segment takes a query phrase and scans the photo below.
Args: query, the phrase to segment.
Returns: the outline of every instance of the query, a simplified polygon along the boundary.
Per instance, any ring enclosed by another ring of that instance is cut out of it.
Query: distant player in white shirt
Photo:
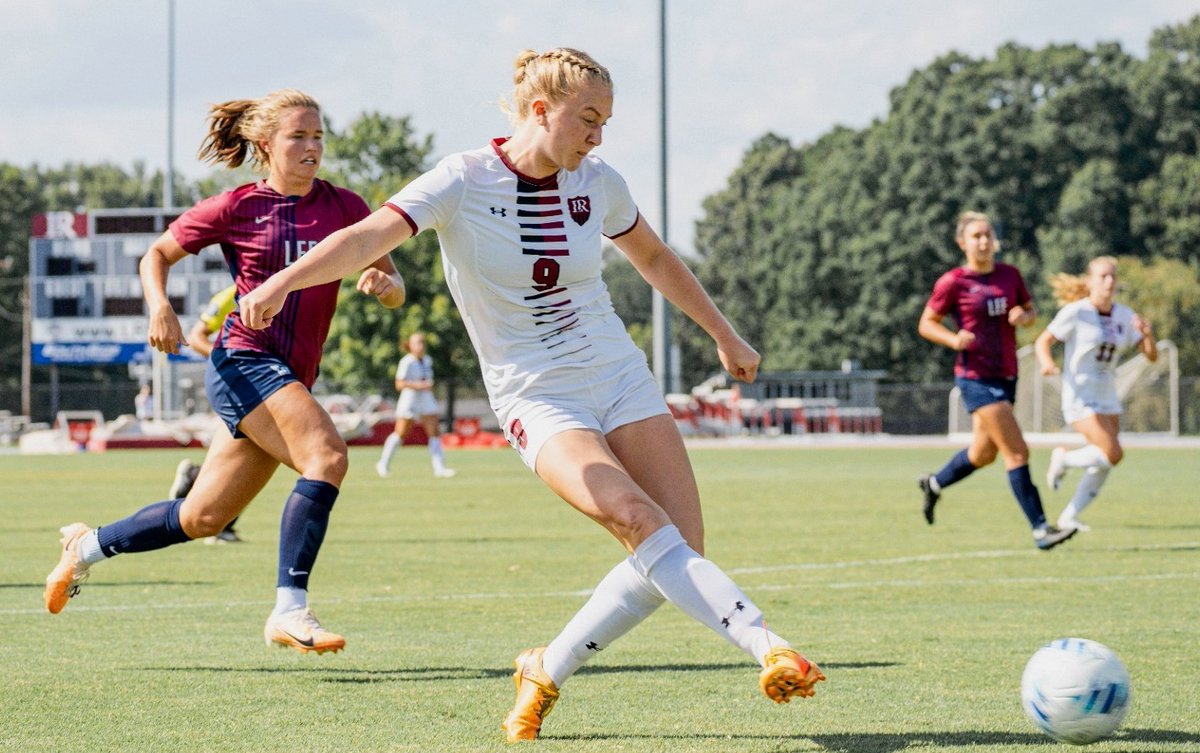
[[[1052,345],[1062,342],[1066,344],[1062,372],[1062,406],[1064,417],[1088,442],[1084,447],[1069,451],[1063,446],[1053,451],[1047,474],[1048,483],[1057,491],[1068,468],[1086,468],[1075,493],[1058,519],[1058,527],[1071,526],[1087,531],[1077,516],[1097,495],[1111,468],[1121,461],[1123,452],[1118,438],[1122,408],[1116,385],[1116,368],[1122,351],[1136,346],[1147,359],[1154,362],[1158,354],[1150,324],[1126,306],[1114,301],[1117,273],[1115,257],[1103,256],[1091,260],[1086,276],[1056,275],[1052,282],[1056,297],[1063,306],[1048,327],[1036,340],[1035,349],[1044,376],[1060,373],[1051,353]]]
[[[317,245],[296,263],[241,299],[242,318],[258,329],[268,326],[290,293],[358,269],[426,228],[438,231],[446,280],[477,352],[491,404],[509,440],[527,465],[559,496],[614,535],[628,553],[596,587],[585,605],[547,647],[524,650],[515,660],[516,703],[502,724],[510,742],[536,738],[564,683],[583,663],[641,622],[666,600],[728,640],[760,663],[759,688],[776,703],[811,695],[823,672],[766,627],[762,612],[719,567],[702,556],[704,530],[698,489],[681,436],[640,350],[634,345],[614,311],[601,278],[602,236],[607,236],[649,283],[713,337],[722,366],[736,379],[754,381],[761,356],[738,335],[687,267],[640,216],[620,175],[593,154],[614,106],[609,71],[581,51],[560,47],[540,54],[527,50],[517,56],[510,113],[515,134],[481,149],[454,155],[408,185],[370,217]]]
[[[419,420],[428,440],[428,446],[434,475],[438,478],[451,478],[457,473],[446,466],[439,426],[440,407],[433,393],[433,364],[431,356],[426,352],[426,339],[424,333],[414,331],[407,340],[406,345],[409,352],[400,359],[395,377],[395,387],[399,394],[395,412],[395,428],[385,442],[376,470],[381,477],[388,477],[391,458],[402,444],[414,420]]]

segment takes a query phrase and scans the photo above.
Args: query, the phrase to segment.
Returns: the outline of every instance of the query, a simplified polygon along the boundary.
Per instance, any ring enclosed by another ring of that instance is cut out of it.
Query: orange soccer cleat
[[[75,523],[60,528],[62,551],[59,563],[47,577],[44,593],[44,601],[49,613],[56,614],[62,611],[70,599],[79,593],[82,585],[89,576],[89,565],[80,558],[78,550],[78,541],[92,530],[85,523]]]
[[[778,648],[769,652],[764,659],[764,667],[760,674],[759,682],[763,692],[776,703],[788,703],[793,696],[810,697],[816,693],[813,687],[815,683],[826,679],[819,667],[791,648]]]
[[[538,737],[543,719],[549,714],[559,696],[558,689],[543,669],[541,660],[545,647],[524,650],[514,661],[515,671],[513,675],[516,697],[514,706],[501,724],[507,735],[508,742],[513,743],[525,740],[533,740]]]

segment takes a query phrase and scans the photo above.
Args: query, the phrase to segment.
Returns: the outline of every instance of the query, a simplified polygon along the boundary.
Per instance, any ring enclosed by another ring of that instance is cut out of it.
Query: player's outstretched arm
[[[630,260],[639,273],[669,301],[699,325],[716,343],[719,357],[724,368],[736,379],[751,382],[755,379],[761,358],[757,351],[741,338],[712,300],[699,281],[683,262],[657,235],[644,219],[639,218],[633,229],[614,239],[614,243]]]
[[[406,220],[392,209],[382,208],[355,224],[337,231],[318,243],[295,263],[273,275],[260,286],[239,298],[239,312],[244,324],[253,329],[265,329],[281,309],[288,294],[293,291],[341,279],[376,262],[391,250],[411,237],[412,231]]]

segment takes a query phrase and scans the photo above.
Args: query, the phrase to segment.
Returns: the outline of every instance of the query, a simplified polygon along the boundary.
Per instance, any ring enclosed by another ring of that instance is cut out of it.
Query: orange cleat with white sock
[[[778,648],[769,652],[764,659],[764,667],[760,674],[759,680],[762,691],[776,703],[788,703],[793,696],[810,697],[815,694],[814,683],[827,680],[820,668],[791,648]]]

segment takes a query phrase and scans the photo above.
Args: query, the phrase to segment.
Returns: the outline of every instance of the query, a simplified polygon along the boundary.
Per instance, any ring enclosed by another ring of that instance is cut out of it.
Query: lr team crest
[[[572,197],[567,199],[568,209],[573,220],[580,226],[584,225],[588,220],[590,216],[590,199],[587,195],[580,197]]]

